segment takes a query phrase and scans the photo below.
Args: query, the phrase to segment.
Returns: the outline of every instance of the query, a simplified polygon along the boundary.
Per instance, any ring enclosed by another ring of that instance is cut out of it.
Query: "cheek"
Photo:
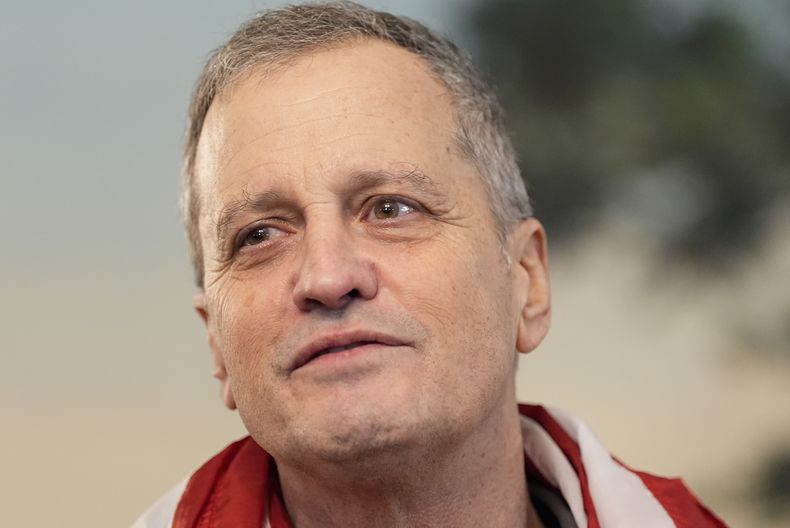
[[[282,316],[265,289],[249,284],[237,283],[224,289],[217,304],[217,332],[220,347],[232,384],[238,386],[242,391],[246,388],[240,385],[252,377],[259,378],[267,372],[265,367],[271,364],[273,344],[280,333]],[[261,385],[253,382],[252,387]]]
[[[443,250],[430,255],[414,255],[414,260],[398,262],[393,279],[400,286],[395,293],[403,302],[407,310],[419,315],[431,330],[432,338],[442,340],[445,346],[461,347],[465,350],[478,349],[482,342],[507,350],[515,346],[515,327],[513,323],[509,271],[502,257],[498,242],[462,240],[447,244]]]

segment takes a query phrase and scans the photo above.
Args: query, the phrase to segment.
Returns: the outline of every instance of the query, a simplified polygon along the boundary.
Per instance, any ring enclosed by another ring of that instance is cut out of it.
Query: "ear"
[[[540,222],[534,218],[527,218],[515,227],[511,233],[509,249],[512,265],[513,288],[515,307],[518,312],[518,324],[516,342],[516,350],[525,354],[535,349],[547,334],[550,325],[551,311],[546,233]]]
[[[208,336],[208,343],[211,350],[213,367],[212,376],[220,382],[220,395],[223,402],[230,410],[236,410],[236,403],[228,380],[228,376],[223,357],[216,338],[214,326],[206,306],[205,295],[202,291],[195,294],[193,298],[193,304],[197,312],[206,325]]]

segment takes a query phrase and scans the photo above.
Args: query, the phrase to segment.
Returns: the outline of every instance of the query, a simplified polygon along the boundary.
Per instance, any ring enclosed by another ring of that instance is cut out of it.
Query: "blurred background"
[[[544,345],[520,362],[519,398],[569,409],[587,420],[611,451],[633,466],[663,475],[681,475],[703,500],[735,527],[778,527],[790,524],[790,4],[787,0],[599,0],[593,3],[564,0],[401,0],[364,3],[418,19],[448,35],[470,51],[501,96],[538,212],[549,232],[555,312],[552,331]],[[193,288],[177,207],[180,148],[189,93],[207,54],[254,12],[283,2],[77,1],[67,2],[3,2],[0,7],[0,282],[2,450],[0,454],[0,526],[126,526],[155,499],[212,454],[244,432],[237,417],[222,407],[213,381],[203,327],[190,308]]]

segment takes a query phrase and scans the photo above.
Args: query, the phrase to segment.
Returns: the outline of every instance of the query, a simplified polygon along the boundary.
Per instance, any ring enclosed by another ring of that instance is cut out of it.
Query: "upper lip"
[[[391,346],[398,346],[408,344],[403,340],[395,337],[383,332],[373,330],[360,329],[356,330],[341,330],[323,333],[311,339],[304,347],[300,348],[295,357],[293,364],[292,370],[296,370],[319,355],[334,347],[341,347],[355,344],[359,345],[366,344],[381,344]]]

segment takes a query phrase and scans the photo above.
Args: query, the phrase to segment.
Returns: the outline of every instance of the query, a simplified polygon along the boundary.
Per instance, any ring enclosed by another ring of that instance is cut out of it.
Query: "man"
[[[451,44],[415,22],[347,3],[283,8],[248,21],[207,63],[192,100],[185,160],[184,207],[199,292],[193,304],[205,322],[223,402],[238,411],[251,436],[226,448],[145,513],[135,526],[216,527],[351,527],[724,526],[677,482],[633,472],[612,459],[581,422],[565,414],[515,402],[516,353],[530,353],[548,332],[550,313],[546,236],[531,210],[496,101],[466,58]]]

